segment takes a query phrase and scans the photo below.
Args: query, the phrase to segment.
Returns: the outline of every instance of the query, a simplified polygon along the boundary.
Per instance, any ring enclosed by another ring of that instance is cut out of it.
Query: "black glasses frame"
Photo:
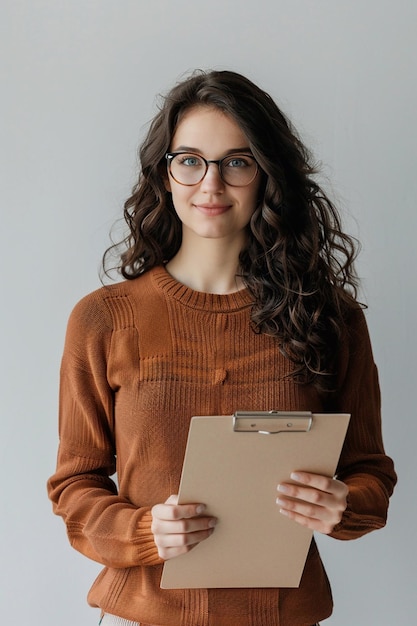
[[[227,155],[221,159],[215,160],[208,160],[196,153],[179,151],[177,152],[166,153],[164,158],[168,161],[169,172],[173,179],[179,184],[186,186],[194,186],[202,182],[207,173],[210,164],[216,164],[218,167],[221,180],[227,185],[235,187],[243,187],[247,186],[253,182],[257,175],[259,170],[259,165],[254,156],[247,154],[236,154],[237,158],[239,156],[244,156],[253,160],[256,166],[256,170],[252,178],[249,182],[242,185],[234,185],[228,182],[223,178],[222,171],[222,164],[225,160],[233,158],[235,155],[231,154]],[[204,161],[206,169],[200,180],[194,183],[182,183],[173,176],[171,169],[172,162],[175,157],[182,154],[195,156]]]

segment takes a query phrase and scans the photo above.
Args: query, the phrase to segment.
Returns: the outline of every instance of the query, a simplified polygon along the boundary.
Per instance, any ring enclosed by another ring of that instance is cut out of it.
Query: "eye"
[[[243,156],[238,155],[240,156],[234,156],[230,158],[225,160],[225,166],[233,168],[242,168],[249,167],[254,164],[250,158],[251,157]]]
[[[203,163],[202,159],[197,155],[191,154],[179,154],[176,158],[177,162],[181,165],[183,165],[187,167],[200,167]]]

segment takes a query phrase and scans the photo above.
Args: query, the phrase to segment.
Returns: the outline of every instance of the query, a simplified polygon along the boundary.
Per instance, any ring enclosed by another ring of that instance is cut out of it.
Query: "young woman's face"
[[[190,237],[196,239],[202,238],[223,239],[239,241],[243,247],[245,240],[245,229],[256,207],[258,191],[260,184],[260,171],[247,186],[232,186],[221,179],[218,165],[210,164],[206,174],[200,182],[191,186],[181,185],[168,172],[167,189],[171,192],[175,209],[183,225],[183,238]],[[248,140],[236,122],[220,110],[212,107],[198,106],[187,112],[178,125],[171,142],[170,152],[184,152],[199,155],[208,160],[217,160],[229,155],[251,155]],[[228,167],[244,167],[244,161],[237,158]],[[196,161],[188,158],[183,167],[193,166]]]

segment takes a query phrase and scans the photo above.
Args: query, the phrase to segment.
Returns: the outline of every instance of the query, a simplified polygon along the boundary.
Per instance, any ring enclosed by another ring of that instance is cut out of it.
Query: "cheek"
[[[249,191],[248,192],[242,200],[242,202],[246,208],[246,209],[252,213],[254,212],[259,202],[259,185],[257,185],[257,186]]]
[[[175,185],[171,185],[172,202],[176,211],[181,211],[182,208],[191,203],[191,198],[192,194],[187,187],[183,187],[179,188]]]
[[[261,188],[261,180],[258,173],[258,178],[254,180],[249,188],[246,188],[248,203],[252,204],[254,209],[255,209],[260,200]]]

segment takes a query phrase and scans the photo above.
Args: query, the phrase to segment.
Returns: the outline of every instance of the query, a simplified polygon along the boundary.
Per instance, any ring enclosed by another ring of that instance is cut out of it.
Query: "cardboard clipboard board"
[[[314,414],[307,412],[250,412],[240,411],[231,416],[194,416],[191,421],[179,492],[179,503],[206,503],[206,514],[218,517],[218,523],[212,535],[185,554],[165,562],[161,582],[163,589],[196,588],[299,587],[313,532],[280,514],[276,500],[278,483],[289,480],[291,471],[303,470],[330,476],[334,475],[349,422],[350,414]]]

